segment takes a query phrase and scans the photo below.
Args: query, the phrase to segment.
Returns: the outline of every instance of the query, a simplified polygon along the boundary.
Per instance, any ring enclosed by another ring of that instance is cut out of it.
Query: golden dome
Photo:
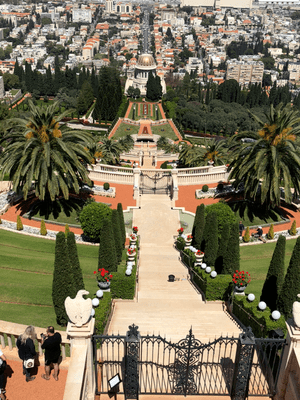
[[[155,66],[155,62],[153,56],[150,54],[141,54],[138,59],[137,66],[150,67],[151,67]]]

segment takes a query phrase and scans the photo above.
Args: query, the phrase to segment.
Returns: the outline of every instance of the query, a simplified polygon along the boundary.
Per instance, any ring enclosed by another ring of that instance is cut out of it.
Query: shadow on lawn
[[[287,210],[280,207],[274,207],[273,209],[265,207],[258,203],[252,202],[248,200],[243,200],[245,201],[241,201],[231,202],[227,203],[240,219],[248,218],[250,222],[253,222],[255,218],[258,218],[266,223],[270,222],[270,218],[274,222],[279,222],[285,219],[293,218],[293,215]]]
[[[25,213],[29,213],[29,219],[37,215],[41,218],[49,219],[49,215],[53,215],[54,220],[58,218],[60,213],[63,212],[68,218],[73,211],[79,212],[87,200],[91,196],[85,193],[81,196],[71,195],[67,201],[61,197],[55,201],[51,201],[50,198],[43,201],[40,200],[36,197],[34,195],[29,197],[25,201],[24,199],[17,204],[16,209],[21,211],[20,215],[24,215]]]

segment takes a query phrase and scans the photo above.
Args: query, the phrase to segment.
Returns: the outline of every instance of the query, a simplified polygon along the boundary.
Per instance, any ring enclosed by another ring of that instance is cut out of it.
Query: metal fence
[[[208,343],[203,343],[195,338],[191,330],[185,338],[176,343],[171,342],[160,336],[140,336],[137,327],[132,325],[125,336],[94,336],[96,384],[96,394],[107,393],[111,390],[107,381],[118,373],[122,380],[119,386],[119,393],[125,394],[125,399],[138,399],[139,394],[164,395],[228,395],[237,400],[253,395],[260,396],[273,396],[276,392],[276,386],[281,359],[285,342],[285,339],[256,339],[250,329],[242,334],[239,338],[229,337],[220,337]]]

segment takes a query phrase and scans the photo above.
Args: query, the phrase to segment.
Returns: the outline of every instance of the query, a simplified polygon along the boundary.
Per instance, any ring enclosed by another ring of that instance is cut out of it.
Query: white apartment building
[[[234,79],[241,85],[248,85],[251,83],[262,83],[263,74],[264,70],[264,66],[263,62],[259,61],[239,61],[235,59],[227,60],[226,80]]]
[[[91,9],[78,9],[80,8],[74,9],[73,7],[72,14],[72,18],[73,22],[84,22],[91,23],[92,21],[92,13]]]

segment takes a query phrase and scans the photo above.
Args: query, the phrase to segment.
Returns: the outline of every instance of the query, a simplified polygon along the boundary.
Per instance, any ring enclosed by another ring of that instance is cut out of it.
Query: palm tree
[[[57,116],[58,102],[53,103],[46,108],[35,106],[31,100],[28,101],[29,111],[28,117],[9,120],[9,128],[0,143],[5,147],[0,159],[2,176],[7,173],[15,191],[22,190],[26,201],[29,190],[33,187],[36,195],[41,201],[49,198],[52,203],[58,196],[62,196],[68,201],[70,192],[79,193],[82,182],[90,183],[86,166],[90,163],[90,154],[87,147],[92,138],[88,133],[77,130],[70,130],[61,120],[73,110],[69,110]]]
[[[99,143],[97,151],[98,151],[103,162],[109,164],[118,164],[120,160],[120,154],[122,153],[123,149],[122,145],[117,141],[111,140],[113,139],[104,138]]]
[[[299,143],[300,121],[300,113],[289,104],[284,107],[280,104],[275,108],[271,105],[269,114],[266,113],[267,123],[265,123],[255,116],[254,117],[261,127],[259,131],[255,133],[240,133],[233,138],[231,145],[231,152],[232,160],[229,167],[231,171],[229,179],[233,179],[236,187],[243,183],[245,190],[245,194],[255,198],[260,191],[260,202],[268,207],[272,205],[280,205],[281,187],[284,187],[285,199],[289,204],[292,200],[293,194],[290,188],[294,187],[294,195],[298,195],[300,191],[300,160],[299,155],[300,148]]]
[[[192,167],[202,166],[206,165],[209,161],[213,162],[213,165],[224,165],[223,159],[224,157],[225,141],[218,141],[213,139],[211,140],[205,140],[202,145],[190,145],[186,144],[181,147],[179,158],[182,163],[187,166]]]

